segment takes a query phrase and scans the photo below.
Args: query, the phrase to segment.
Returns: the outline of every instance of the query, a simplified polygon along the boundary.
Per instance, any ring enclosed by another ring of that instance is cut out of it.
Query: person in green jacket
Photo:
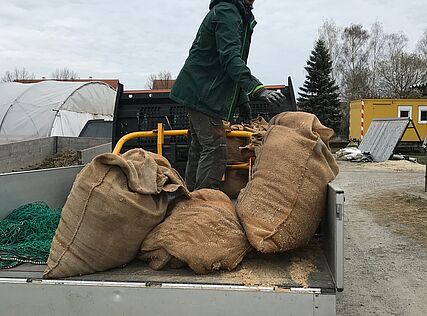
[[[189,114],[191,141],[185,177],[187,186],[190,191],[205,188],[218,189],[226,168],[226,134],[222,120],[232,121],[236,107],[239,107],[239,118],[250,119],[251,113],[249,103],[249,96],[280,106],[284,102],[285,98],[282,93],[266,89],[260,81],[252,75],[246,64],[250,48],[251,38],[256,22],[252,12],[252,6],[255,0],[211,0],[208,13],[201,24],[186,61],[178,76],[170,94],[170,98],[186,107]]]

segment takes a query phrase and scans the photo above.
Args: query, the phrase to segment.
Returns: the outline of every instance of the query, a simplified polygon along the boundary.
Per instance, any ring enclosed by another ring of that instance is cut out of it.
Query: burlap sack
[[[223,192],[229,197],[233,199],[237,198],[239,194],[241,189],[245,187],[248,181],[248,172],[244,170],[236,170],[227,168],[225,175],[225,181],[221,182],[220,189]],[[239,164],[247,162],[249,160],[243,158],[241,153],[241,149],[246,145],[246,138],[231,137],[227,137],[227,165]]]
[[[262,116],[258,116],[257,118],[251,120],[250,123],[243,123],[243,129],[244,131],[248,131],[256,133],[260,132],[267,131],[269,124]]]
[[[244,123],[232,125],[228,124],[224,124],[226,130],[235,131],[249,131],[255,133],[250,139],[248,144],[248,139],[244,138],[230,137],[227,138],[227,164],[229,165],[245,163],[249,161],[249,159],[254,158],[258,152],[262,142],[263,137],[268,126],[268,123],[260,116],[248,123]],[[231,199],[236,199],[240,192],[247,184],[249,178],[248,173],[246,170],[227,169],[225,176],[225,181],[221,182],[220,190],[227,194]]]
[[[260,153],[264,137],[265,137],[266,131],[260,131],[253,134],[252,135],[250,139],[250,143],[246,146],[240,149],[241,155],[243,159],[247,161],[248,159],[252,158],[256,158]]]
[[[269,128],[265,136],[263,145],[254,165],[253,178],[241,192],[238,198],[237,211],[250,242],[259,252],[270,253],[289,250],[305,245],[313,236],[321,220],[326,204],[327,184],[335,178],[338,173],[338,167],[328,145],[329,140],[333,135],[333,130],[324,127],[314,115],[301,112],[289,112],[280,114],[271,120]]]
[[[248,170],[227,169],[225,175],[225,181],[221,182],[220,189],[223,192],[231,199],[236,199],[240,193],[241,190],[246,186],[248,182],[249,176]]]
[[[245,161],[242,156],[241,153],[240,148],[246,146],[246,140],[245,138],[233,137],[227,137],[227,163],[228,165],[244,163]]]
[[[140,245],[148,233],[164,218],[168,204],[168,193],[174,192],[188,194],[181,178],[165,158],[141,149],[134,149],[122,155],[104,154],[97,157],[79,173],[77,177],[63,209],[60,223],[53,240],[48,261],[48,266],[44,274],[44,278],[54,278],[88,274],[121,266],[133,260],[139,252]]]
[[[140,260],[150,261],[150,266],[154,269],[160,269],[166,266],[172,258],[187,263],[193,271],[202,275],[219,269],[232,270],[239,264],[250,247],[236,214],[234,206],[228,197],[220,191],[206,189],[190,192],[190,198],[178,202],[172,210],[170,215],[147,236],[141,247]]]

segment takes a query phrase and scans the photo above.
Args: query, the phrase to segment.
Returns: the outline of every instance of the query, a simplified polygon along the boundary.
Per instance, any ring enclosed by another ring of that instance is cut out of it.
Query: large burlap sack
[[[65,277],[92,273],[122,266],[135,258],[139,251],[140,245],[148,233],[164,218],[168,204],[168,193],[174,192],[188,194],[181,178],[165,158],[141,149],[134,149],[120,156],[109,153],[98,156],[87,166],[78,175],[62,211],[61,219],[52,244],[44,277],[49,278]]]
[[[192,270],[200,274],[205,274],[219,269],[232,270],[239,264],[250,247],[236,213],[234,206],[228,197],[221,191],[206,189],[190,192],[190,199],[180,200],[173,208],[170,215],[147,236],[141,247],[140,260],[150,261],[150,266],[154,269],[162,269],[174,258],[189,265]]]
[[[253,171],[253,178],[241,192],[238,198],[237,211],[250,242],[259,252],[270,253],[284,251],[300,247],[308,243],[314,234],[321,220],[326,204],[327,184],[335,178],[338,173],[338,167],[329,147],[328,143],[333,134],[333,130],[323,126],[314,115],[301,112],[289,112],[280,114],[272,119],[259,154],[256,159]]]

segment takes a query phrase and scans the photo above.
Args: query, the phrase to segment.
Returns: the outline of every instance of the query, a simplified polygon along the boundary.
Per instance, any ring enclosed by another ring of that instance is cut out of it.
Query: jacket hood
[[[211,0],[209,7],[210,10],[219,3],[224,2],[235,4],[239,11],[242,15],[243,16],[245,16],[245,9],[243,4],[243,0]]]
[[[211,9],[216,5],[222,2],[235,3],[236,3],[237,0],[211,0],[209,7],[209,9]]]

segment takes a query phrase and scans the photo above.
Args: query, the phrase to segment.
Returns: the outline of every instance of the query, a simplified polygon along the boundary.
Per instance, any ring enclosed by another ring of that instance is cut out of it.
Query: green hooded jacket
[[[246,63],[248,57],[251,38],[256,22],[254,18],[248,19],[245,13],[245,9],[241,0],[212,0],[210,4],[210,10],[201,25],[191,48],[187,59],[171,91],[170,98],[175,101],[187,107],[213,117],[230,120],[233,115],[236,106],[248,101],[248,95],[252,94],[262,83],[252,75]]]

